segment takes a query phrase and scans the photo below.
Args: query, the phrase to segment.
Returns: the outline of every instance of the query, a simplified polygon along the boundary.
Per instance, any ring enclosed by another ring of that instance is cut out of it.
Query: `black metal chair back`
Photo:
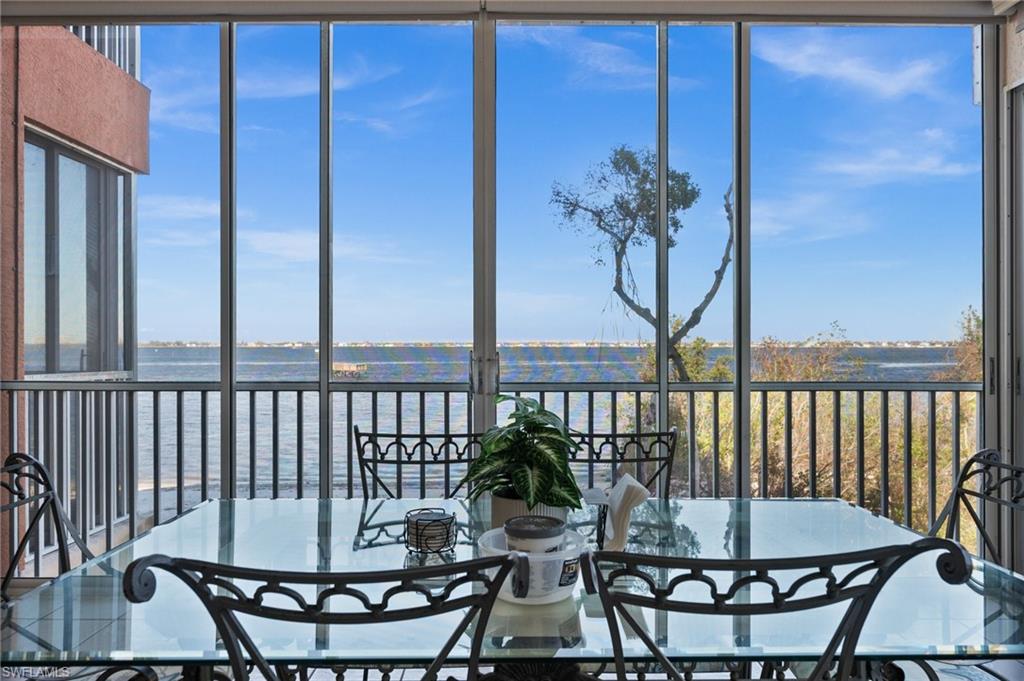
[[[849,681],[853,672],[855,647],[870,608],[885,584],[902,565],[924,552],[942,550],[935,564],[943,581],[960,585],[969,579],[973,565],[969,554],[953,541],[926,537],[913,543],[842,554],[780,559],[744,560],[675,558],[602,551],[582,555],[582,570],[587,592],[599,594],[609,626],[618,678],[625,681],[626,673],[619,621],[636,633],[672,679],[683,681],[683,676],[636,619],[630,608],[705,615],[742,616],[781,614],[848,603],[846,612],[807,681]],[[675,593],[678,587],[692,583],[707,586],[707,598],[693,601]],[[658,579],[651,575],[661,572],[668,575]],[[721,583],[711,575],[722,575]],[[760,584],[762,589],[749,589]]]
[[[364,432],[353,426],[364,498],[377,498],[379,489],[389,498],[397,497],[382,475],[382,469],[394,470],[394,474],[386,476],[398,487],[402,484],[404,468],[406,481],[410,471],[420,483],[420,498],[427,496],[424,482],[427,468],[443,468],[445,496],[454,499],[462,488],[461,475],[453,476],[453,466],[466,466],[480,453],[483,433],[447,434]],[[571,436],[579,445],[579,450],[570,453],[570,465],[609,469],[611,483],[615,481],[623,468],[630,468],[636,479],[658,497],[666,499],[670,497],[671,476],[678,438],[677,428],[664,432],[618,433],[586,433],[570,431]]]
[[[282,675],[266,659],[238,619],[239,614],[280,621],[321,625],[360,625],[411,620],[462,610],[466,612],[425,673],[424,681],[433,681],[461,636],[476,617],[468,661],[468,681],[477,679],[481,646],[490,612],[501,585],[511,575],[514,594],[526,595],[529,571],[526,554],[508,554],[454,563],[388,571],[335,573],[275,572],[159,555],[146,556],[131,563],[123,576],[123,590],[129,602],[142,603],[153,597],[156,586],[155,568],[169,572],[184,582],[206,607],[228,654],[235,681],[248,680],[247,659],[267,681],[282,681]],[[403,593],[422,596],[422,605],[396,605],[393,601]],[[355,606],[358,610],[333,612],[329,609],[333,598]],[[310,603],[298,589],[304,586],[317,586],[316,600]],[[382,593],[374,596],[363,591],[368,587],[378,587]],[[277,595],[273,605],[264,602],[269,595]]]
[[[987,530],[978,507],[971,501],[976,500],[980,504],[990,502],[1017,512],[1024,512],[1024,468],[1005,463],[996,449],[986,449],[975,454],[966,463],[961,470],[949,499],[930,529],[929,535],[938,536],[944,523],[946,524],[945,538],[951,539],[957,536],[961,519],[961,507],[966,510],[974,522],[988,552],[988,557],[1000,564],[1001,555],[998,547]]]
[[[404,480],[415,480],[420,483],[419,498],[426,498],[426,476],[429,469],[442,470],[445,498],[454,498],[461,489],[464,471],[452,470],[467,467],[480,451],[482,435],[473,433],[449,434],[362,432],[357,425],[353,428],[364,498],[377,498],[381,489],[388,498],[396,498],[396,494],[383,478],[388,477],[399,490]],[[382,476],[384,470],[393,470],[393,475]]]
[[[13,453],[6,458],[0,473],[0,487],[7,492],[8,501],[0,506],[0,513],[11,513],[11,519],[23,507],[27,507],[24,512],[26,519],[25,526],[0,583],[0,598],[4,603],[10,600],[8,588],[33,538],[37,536],[37,528],[44,520],[50,524],[58,558],[58,570],[62,574],[70,569],[69,540],[77,546],[84,560],[93,559],[93,555],[67,515],[57,494],[50,473],[44,464],[28,454]]]
[[[628,472],[656,496],[663,499],[670,499],[672,470],[678,439],[678,431],[674,426],[671,430],[663,432],[616,433],[573,433],[573,438],[581,447],[570,455],[570,463],[610,467],[611,483],[615,482],[623,468],[632,468]]]

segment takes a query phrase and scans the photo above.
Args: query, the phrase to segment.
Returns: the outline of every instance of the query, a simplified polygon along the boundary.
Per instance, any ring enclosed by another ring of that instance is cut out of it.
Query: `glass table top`
[[[158,571],[156,594],[148,603],[130,604],[121,593],[121,572],[136,558],[156,553],[280,571],[368,571],[401,568],[409,558],[402,537],[404,514],[413,508],[444,507],[456,513],[460,527],[456,559],[476,557],[475,538],[487,529],[488,505],[449,500],[230,500],[210,501],[24,596],[3,612],[0,661],[28,665],[116,663],[177,664],[227,661],[211,620],[196,597],[173,576]],[[634,510],[630,551],[707,558],[762,558],[834,553],[914,541],[918,535],[872,513],[837,500],[650,500]],[[859,657],[883,659],[1024,657],[1024,578],[977,560],[970,584],[952,586],[939,579],[931,553],[910,561],[887,585],[872,610],[857,648]],[[642,624],[670,657],[682,659],[816,659],[843,614],[840,606],[795,613],[738,617],[643,612]],[[387,662],[416,664],[431,661],[462,615],[451,613],[428,619],[376,625],[318,627],[243,618],[243,623],[270,661],[348,664]],[[522,605],[498,601],[486,626],[483,659],[492,661],[560,658],[580,662],[609,660],[612,646],[599,599],[586,594],[579,580],[571,598],[551,605]],[[624,634],[625,657],[635,660],[652,659],[634,631]],[[569,518],[583,532],[593,529],[591,509]],[[468,657],[468,634],[451,655],[452,661]]]

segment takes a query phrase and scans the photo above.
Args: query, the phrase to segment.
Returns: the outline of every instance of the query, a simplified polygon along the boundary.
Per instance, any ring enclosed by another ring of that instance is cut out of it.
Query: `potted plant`
[[[470,490],[469,499],[475,499],[486,493],[491,493],[491,527],[503,526],[506,519],[520,515],[547,515],[565,520],[568,508],[581,508],[581,493],[569,465],[569,454],[579,449],[565,425],[557,415],[545,409],[535,399],[500,395],[495,402],[513,401],[515,407],[506,424],[493,426],[481,439],[481,455],[471,463],[464,480]]]

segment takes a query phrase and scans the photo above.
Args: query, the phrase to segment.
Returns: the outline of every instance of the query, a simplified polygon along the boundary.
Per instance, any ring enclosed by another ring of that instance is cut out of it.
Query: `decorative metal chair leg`
[[[881,664],[879,669],[881,681],[905,681],[905,672],[898,666],[894,663],[890,661]],[[936,679],[934,672],[931,672],[931,678]]]
[[[917,665],[921,669],[922,669],[929,681],[941,681],[937,673],[931,665],[924,661],[914,660],[913,663]]]
[[[735,661],[725,661],[725,667],[729,674],[730,681],[738,681],[741,679],[749,679],[749,674],[746,673],[746,663]]]
[[[218,670],[214,667],[203,665],[183,665],[181,674],[174,678],[178,681],[234,681],[230,675]]]
[[[151,667],[139,665],[130,665],[128,666],[112,667],[104,670],[96,677],[96,681],[107,681],[117,674],[123,672],[132,672],[128,678],[132,681],[159,681],[159,677]]]
[[[596,677],[586,673],[576,663],[550,661],[552,662],[518,663],[496,663],[492,672],[481,676],[482,681],[599,681]],[[642,672],[637,671],[638,677]]]

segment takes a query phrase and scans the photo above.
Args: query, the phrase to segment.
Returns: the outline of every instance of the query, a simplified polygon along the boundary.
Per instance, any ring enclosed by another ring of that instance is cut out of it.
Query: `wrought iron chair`
[[[985,449],[973,455],[962,468],[949,499],[929,530],[930,536],[939,536],[942,526],[946,525],[944,536],[949,540],[956,536],[961,520],[960,507],[966,509],[976,526],[990,558],[997,563],[1001,563],[1000,551],[987,530],[979,512],[972,500],[982,503],[991,502],[1018,512],[1024,511],[1024,468],[1004,463],[999,452],[993,449]]]
[[[483,433],[448,434],[364,432],[357,426],[353,426],[364,498],[377,498],[379,488],[391,499],[396,496],[381,475],[381,467],[394,468],[393,480],[400,481],[402,469],[414,471],[422,481],[428,467],[443,467],[446,497],[454,498],[462,488],[461,477],[456,481],[452,479],[452,467],[469,464],[480,450]],[[610,480],[614,483],[623,468],[632,468],[629,472],[657,496],[666,499],[670,497],[671,476],[679,432],[674,428],[664,432],[612,433],[573,432],[572,436],[580,448],[570,455],[570,463],[578,468],[582,465],[608,468]]]
[[[7,492],[9,501],[0,506],[0,512],[15,514],[19,508],[28,507],[25,528],[7,566],[0,587],[0,597],[4,603],[10,600],[8,589],[20,563],[34,536],[39,523],[45,519],[50,523],[58,559],[58,570],[61,575],[70,569],[69,541],[73,542],[81,553],[83,561],[95,558],[73,523],[68,517],[56,492],[50,473],[44,464],[28,454],[14,453],[7,457],[0,472],[0,487]]]
[[[581,464],[610,467],[610,482],[615,483],[624,468],[633,468],[627,471],[657,497],[664,499],[670,498],[672,469],[678,440],[678,431],[674,427],[668,431],[661,432],[607,433],[573,433],[573,438],[581,448],[570,455],[570,464]]]
[[[994,449],[986,449],[974,454],[961,469],[949,498],[929,530],[931,536],[943,535],[948,539],[956,538],[962,519],[960,509],[965,509],[976,527],[990,558],[999,564],[1001,555],[998,547],[985,527],[978,505],[991,502],[1018,512],[1024,511],[1024,468],[1004,463],[999,452]],[[927,678],[934,681],[945,678],[961,678],[960,674],[966,670],[977,678],[988,678],[994,681],[1000,677],[987,673],[986,664],[950,662],[942,665],[916,660],[909,662],[901,662],[890,670],[889,677],[895,679],[905,678],[902,667],[912,664],[924,672]],[[970,580],[967,585],[978,593],[986,593],[992,586]],[[993,599],[989,602],[1012,602],[1013,599]],[[997,617],[1000,613],[994,612],[989,617]]]
[[[9,501],[0,507],[0,512],[15,514],[19,508],[34,505],[27,512],[27,523],[0,584],[0,595],[5,606],[12,601],[8,589],[16,571],[41,522],[50,522],[58,560],[59,575],[71,570],[69,540],[79,549],[83,561],[95,558],[74,524],[67,515],[54,486],[50,472],[44,464],[26,453],[11,453],[0,469],[0,488],[7,492]],[[85,679],[92,681],[106,681],[121,673],[133,681],[158,681],[158,675],[150,666],[126,664],[110,666],[100,670],[88,668],[66,677],[70,681]],[[4,616],[4,626],[33,641],[43,649],[52,647],[48,642],[23,629],[11,621],[12,610],[7,609]]]
[[[477,680],[481,647],[487,622],[498,591],[507,577],[513,579],[513,593],[524,596],[528,588],[528,563],[525,554],[510,554],[455,563],[390,571],[335,573],[272,572],[155,554],[135,560],[128,566],[123,579],[123,590],[129,602],[142,603],[152,598],[156,588],[155,568],[166,571],[183,581],[205,606],[227,651],[234,681],[249,680],[248,660],[266,681],[282,681],[292,675],[289,669],[269,663],[239,621],[238,615],[288,622],[322,625],[353,625],[405,621],[465,610],[465,614],[425,672],[424,681],[434,681],[455,645],[477,617],[471,640],[467,681]],[[400,594],[420,595],[424,601],[422,605],[396,606],[392,601]],[[336,598],[363,610],[331,612],[327,605]],[[306,585],[319,587],[315,602],[308,602],[298,589]],[[266,595],[279,595],[285,604],[265,604]],[[376,599],[362,590],[368,587],[380,587],[382,592]],[[239,582],[250,584],[248,593]],[[456,591],[461,586],[467,587],[464,594]]]
[[[832,555],[778,559],[744,560],[674,558],[601,551],[583,554],[581,567],[587,592],[599,594],[610,631],[617,677],[625,681],[626,669],[618,621],[632,630],[644,643],[669,678],[680,681],[685,678],[638,621],[630,608],[705,615],[740,616],[780,614],[812,609],[847,602],[847,609],[825,650],[808,677],[808,681],[849,681],[854,670],[856,644],[871,606],[890,577],[909,560],[928,551],[942,550],[936,564],[940,577],[949,584],[963,584],[969,579],[972,568],[971,556],[956,543],[940,538],[924,538],[913,543]],[[689,600],[675,594],[677,587],[691,583],[706,585],[708,594],[705,600]],[[771,592],[760,599],[757,590],[746,589],[759,584]],[[667,570],[670,576],[657,580],[651,574]],[[721,584],[712,577],[715,573],[723,576]]]
[[[364,498],[377,498],[380,488],[389,499],[397,497],[381,475],[381,468],[394,469],[394,483],[400,487],[403,470],[413,471],[421,483],[425,483],[427,468],[443,469],[445,498],[454,498],[462,488],[461,474],[453,481],[453,467],[468,465],[479,451],[482,435],[473,433],[449,434],[362,432],[357,425],[353,429]],[[425,496],[426,484],[421,484],[420,491],[421,498]]]

